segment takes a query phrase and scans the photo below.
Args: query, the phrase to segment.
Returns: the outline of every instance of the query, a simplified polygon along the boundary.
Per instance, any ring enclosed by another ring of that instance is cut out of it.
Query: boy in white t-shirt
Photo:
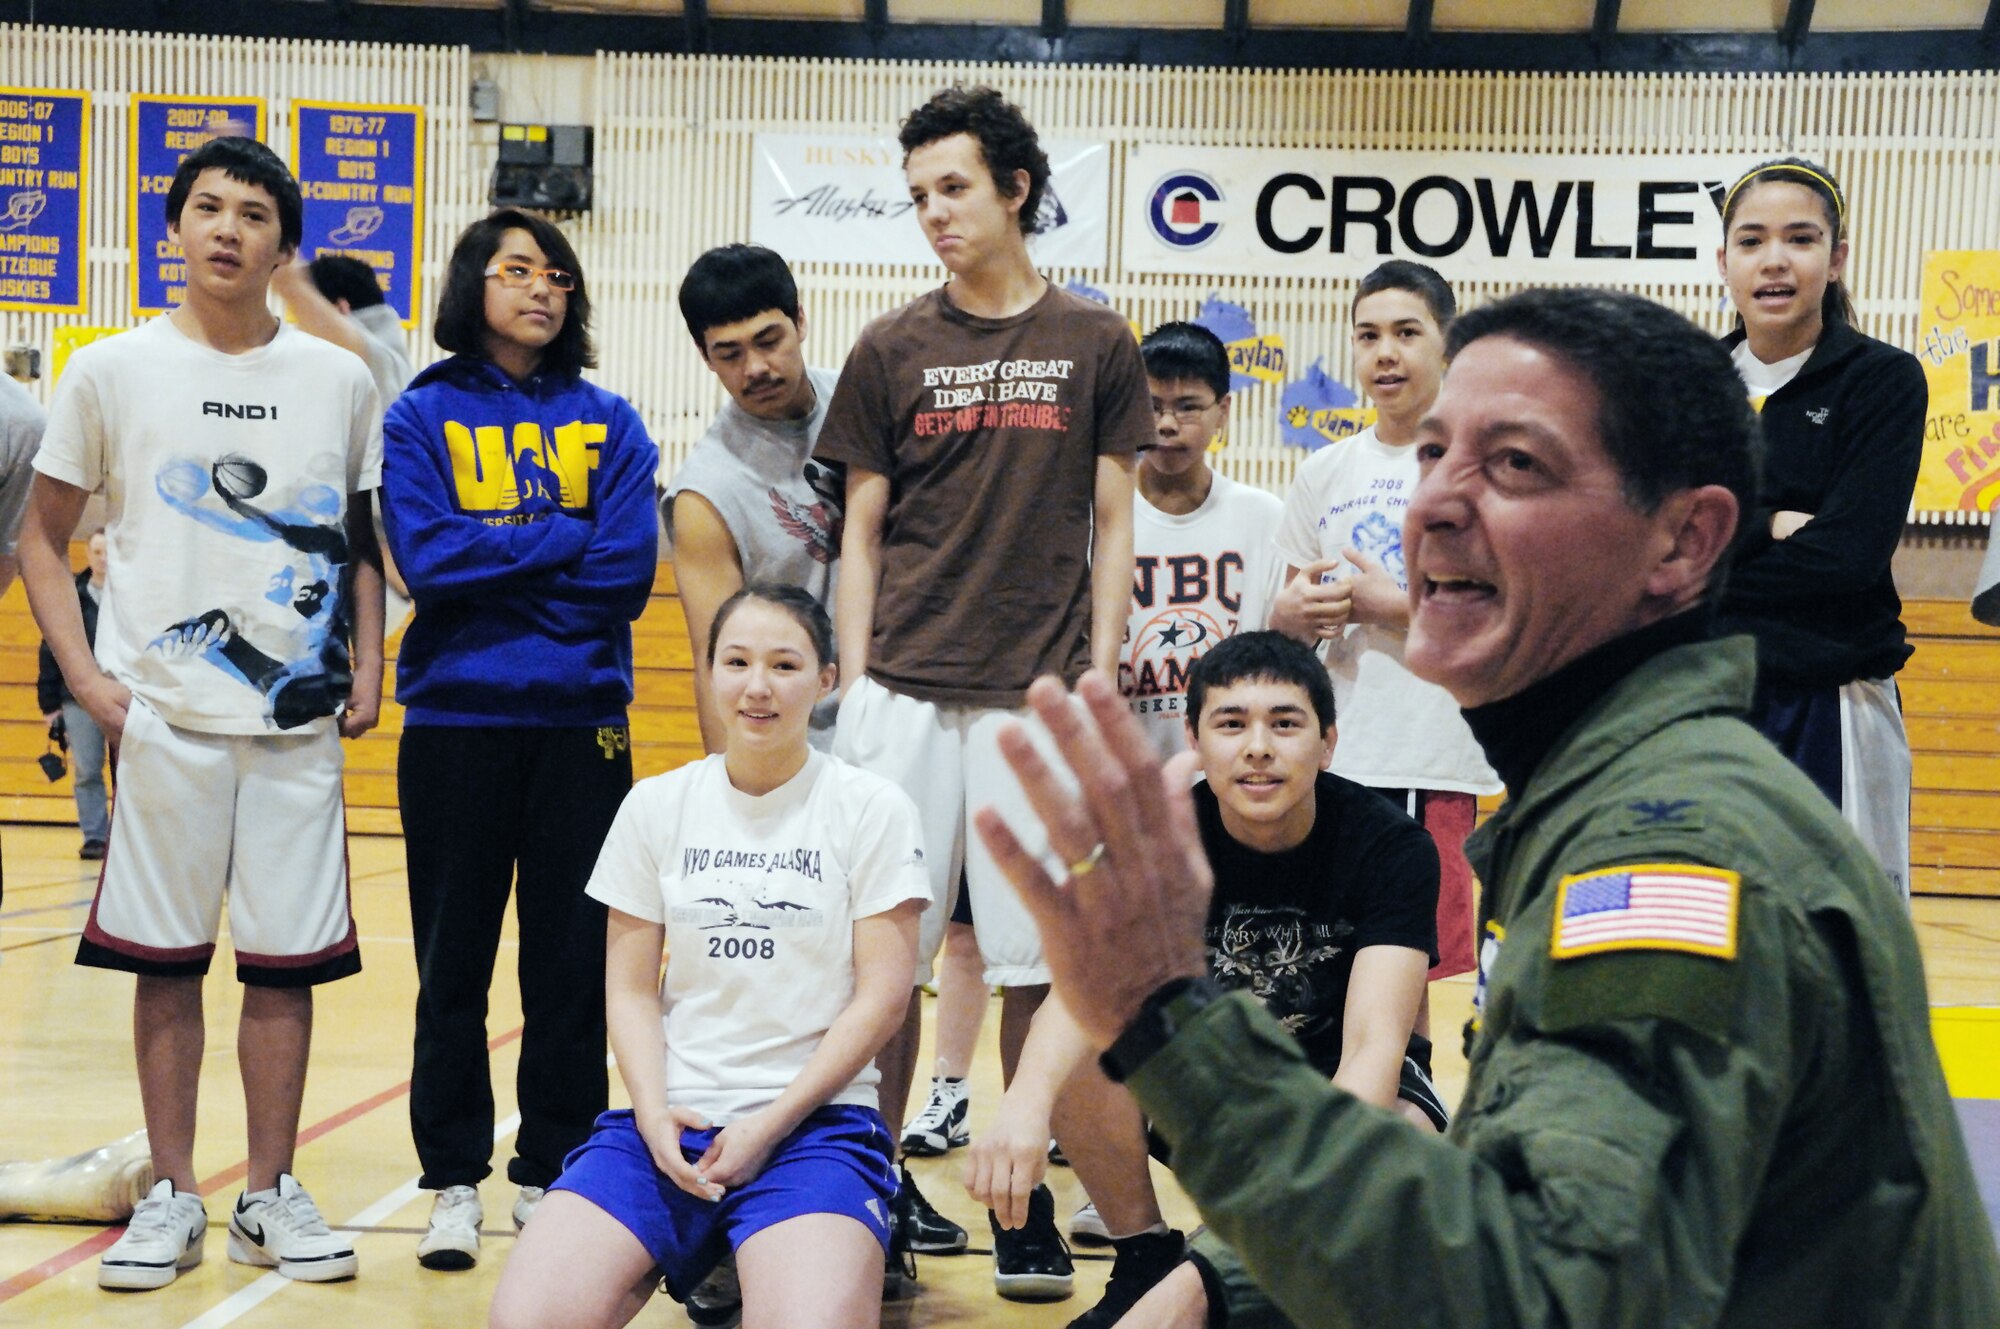
[[[1394,259],[1375,268],[1359,285],[1352,309],[1355,379],[1378,411],[1374,427],[1312,454],[1295,474],[1277,541],[1285,577],[1271,614],[1271,626],[1305,642],[1322,642],[1342,721],[1332,771],[1388,796],[1430,832],[1439,850],[1438,960],[1432,980],[1474,970],[1475,880],[1461,848],[1476,815],[1476,797],[1502,788],[1448,693],[1411,675],[1402,661],[1410,610],[1402,551],[1404,518],[1420,475],[1415,446],[1417,426],[1437,397],[1444,371],[1444,330],[1457,310],[1452,290],[1437,272],[1422,264]],[[1426,1008],[1418,1032],[1429,1033]]]
[[[1186,678],[1195,661],[1224,638],[1264,627],[1276,581],[1274,535],[1284,510],[1277,497],[1215,473],[1206,462],[1207,450],[1228,424],[1230,371],[1226,348],[1214,333],[1191,322],[1166,322],[1141,342],[1156,433],[1140,458],[1135,499],[1135,572],[1132,602],[1119,669],[1119,686],[1164,757],[1187,748]]]
[[[310,1282],[353,1277],[358,1265],[350,1241],[331,1231],[291,1172],[312,1024],[312,987],[361,968],[348,901],[340,743],[376,723],[382,674],[382,578],[368,508],[380,474],[380,403],[365,365],[351,354],[280,323],[267,306],[270,278],[299,246],[301,191],[282,162],[263,144],[236,137],[212,140],[182,161],[165,201],[170,234],[187,252],[186,300],[175,312],[83,350],[70,362],[52,407],[19,554],[32,608],[72,694],[120,749],[120,796],[99,888],[79,949],[77,963],[137,974],[134,1015],[139,1081],[157,1183],[99,1265],[101,1287],[160,1288],[201,1260],[207,1222],[191,1159],[204,1032],[202,988],[227,895],[243,1001],[238,1043],[248,1119],[248,1177],[229,1224],[228,1257]],[[67,566],[67,544],[91,492],[106,497],[110,592],[101,603],[94,659]]]

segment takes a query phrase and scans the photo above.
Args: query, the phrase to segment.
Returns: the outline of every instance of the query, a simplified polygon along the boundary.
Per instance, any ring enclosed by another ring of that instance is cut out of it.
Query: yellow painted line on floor
[[[1933,1035],[1952,1095],[1961,1098],[2000,1099],[2000,1007],[1942,1007],[1931,1010]]]

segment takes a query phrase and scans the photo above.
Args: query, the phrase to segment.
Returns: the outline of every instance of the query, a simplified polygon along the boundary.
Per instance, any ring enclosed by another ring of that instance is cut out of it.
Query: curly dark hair
[[[1017,218],[1022,235],[1033,235],[1041,228],[1039,216],[1051,169],[1033,127],[1021,109],[992,87],[955,84],[938,93],[903,120],[898,136],[907,162],[909,154],[917,148],[957,134],[968,134],[976,140],[999,193],[1011,199],[1021,192],[1014,175],[1024,170],[1028,177],[1023,204]]]

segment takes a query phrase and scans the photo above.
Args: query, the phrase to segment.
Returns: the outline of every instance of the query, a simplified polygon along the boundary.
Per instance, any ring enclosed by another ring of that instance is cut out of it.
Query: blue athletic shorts
[[[598,1118],[592,1135],[567,1157],[562,1174],[549,1189],[570,1191],[598,1206],[630,1230],[657,1263],[671,1295],[682,1301],[721,1257],[759,1231],[798,1216],[840,1213],[861,1222],[887,1250],[896,1177],[891,1160],[892,1140],[882,1117],[874,1108],[834,1104],[818,1110],[775,1147],[762,1172],[745,1186],[728,1190],[719,1201],[705,1201],[681,1189],[656,1166],[629,1110],[607,1111]],[[690,1163],[703,1156],[719,1129],[682,1132],[682,1153]]]

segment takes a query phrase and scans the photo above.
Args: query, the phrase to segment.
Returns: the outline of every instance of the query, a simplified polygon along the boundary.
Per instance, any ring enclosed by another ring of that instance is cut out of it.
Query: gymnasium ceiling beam
[[[1566,33],[1518,33],[1428,29],[1428,39],[1416,49],[1410,30],[1278,29],[1249,25],[1247,0],[1226,0],[1224,30],[1068,26],[1059,44],[1043,36],[1039,26],[889,22],[884,0],[867,0],[866,18],[853,21],[755,20],[704,15],[707,51],[738,56],[1301,69],[1424,69],[1505,72],[1927,72],[2000,69],[2000,40],[1981,40],[1979,29],[1814,32],[1804,45],[1787,46],[1781,32],[1616,32],[1601,41],[1595,28]],[[689,24],[655,17],[583,14],[498,3],[492,9],[320,0],[60,0],[0,0],[0,22],[51,22],[52,10],[64,25],[144,32],[469,46],[476,51],[685,53],[691,49]],[[1994,0],[1986,21],[1988,31],[2000,30],[2000,0]],[[1792,11],[1811,10],[1810,0],[1791,0]]]
[[[503,17],[503,37],[508,49],[517,51],[525,49],[527,33],[531,19],[529,0],[506,0]]]
[[[1232,49],[1239,48],[1250,32],[1249,13],[1250,0],[1225,0],[1224,15],[1224,33],[1227,44]],[[2000,0],[1994,0],[1996,5],[2000,5]]]
[[[1816,0],[1789,0],[1785,18],[1780,29],[1779,40],[1786,49],[1796,51],[1804,42],[1809,32]]]
[[[1421,46],[1427,42],[1431,34],[1434,8],[1434,0],[1410,0],[1407,11],[1405,33],[1412,46]]]
[[[1593,43],[1601,47],[1610,42],[1617,34],[1621,0],[1596,0],[1591,31]]]

